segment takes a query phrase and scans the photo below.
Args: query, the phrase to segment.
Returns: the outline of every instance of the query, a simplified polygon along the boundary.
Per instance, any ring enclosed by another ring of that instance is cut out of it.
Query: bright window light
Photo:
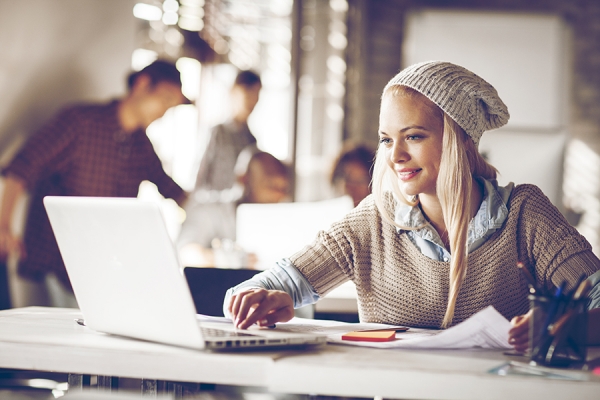
[[[162,20],[165,25],[173,25],[177,24],[178,20],[178,15],[176,12],[168,11],[170,12],[165,12],[162,18]]]
[[[162,16],[162,12],[160,8],[155,6],[143,3],[136,3],[133,8],[133,15],[137,18],[150,21],[156,21],[161,20]]]
[[[186,57],[182,57],[177,60],[176,65],[177,69],[181,72],[182,86],[182,93],[188,98],[192,100],[198,99],[200,87],[201,65],[198,60]]]
[[[205,1],[203,0],[180,0],[181,5],[183,6],[202,7],[205,5]]]
[[[201,18],[205,16],[204,10],[202,7],[182,6],[181,6],[179,10],[179,14],[183,17],[185,16]]]
[[[334,11],[339,12],[347,12],[348,10],[348,2],[345,0],[330,0],[330,6]]]
[[[150,64],[157,59],[158,56],[156,52],[150,50],[138,48],[139,49],[135,49],[132,55],[132,70],[138,71],[142,69],[146,66]]]
[[[163,10],[166,12],[177,12],[179,8],[179,3],[176,1],[178,0],[164,0],[163,5]]]
[[[202,19],[197,17],[191,16],[181,16],[178,23],[179,27],[186,30],[191,31],[195,31],[197,32],[202,30],[204,26],[204,23]]]

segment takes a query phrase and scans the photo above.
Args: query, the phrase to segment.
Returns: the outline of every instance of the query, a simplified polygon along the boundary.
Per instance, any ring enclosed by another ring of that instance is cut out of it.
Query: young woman
[[[424,327],[447,327],[460,322],[487,306],[492,305],[514,324],[509,337],[516,349],[523,350],[527,344],[528,285],[516,264],[521,261],[540,284],[550,289],[566,282],[571,289],[583,273],[596,281],[600,275],[600,261],[592,252],[589,243],[570,225],[537,187],[529,185],[498,187],[496,180],[496,170],[483,159],[476,149],[484,131],[501,127],[509,120],[508,110],[491,85],[465,68],[446,62],[427,62],[408,67],[393,78],[383,90],[379,126],[379,142],[374,171],[373,193],[342,220],[325,232],[320,232],[313,243],[271,269],[230,290],[225,300],[224,311],[232,316],[237,327],[246,328],[255,323],[267,325],[292,318],[293,309],[314,302],[345,281],[351,280],[356,284],[361,321]],[[590,308],[600,304],[600,285],[595,284]]]

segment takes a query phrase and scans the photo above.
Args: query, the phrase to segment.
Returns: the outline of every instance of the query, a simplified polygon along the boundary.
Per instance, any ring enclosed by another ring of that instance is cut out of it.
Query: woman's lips
[[[399,171],[397,171],[398,178],[403,181],[407,181],[415,177],[422,169],[403,169]]]

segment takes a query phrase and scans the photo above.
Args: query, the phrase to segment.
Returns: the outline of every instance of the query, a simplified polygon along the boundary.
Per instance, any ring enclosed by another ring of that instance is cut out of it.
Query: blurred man
[[[237,179],[237,183],[229,193],[239,193],[228,201],[219,200],[211,202],[190,200],[190,204],[187,208],[187,217],[183,225],[177,241],[182,263],[187,266],[215,266],[215,255],[214,250],[236,252],[241,256],[245,255],[242,249],[233,248],[236,237],[236,210],[238,205],[246,203],[277,203],[289,200],[290,181],[288,167],[269,153],[258,151],[255,147],[251,146],[241,153],[235,168]],[[239,264],[245,261],[237,260]],[[247,267],[251,265],[236,265]]]
[[[250,145],[256,145],[257,140],[250,131],[247,122],[259,99],[259,94],[262,87],[260,76],[252,71],[241,71],[237,76],[231,90],[231,97],[233,113],[231,120],[216,126],[212,129],[210,139],[201,162],[198,173],[195,190],[219,192],[231,188],[235,182],[234,166],[239,155],[243,149]]]
[[[182,204],[188,196],[164,171],[145,130],[154,121],[162,117],[169,108],[190,102],[182,95],[180,73],[172,63],[159,60],[128,77],[128,94],[107,104],[85,104],[72,106],[61,111],[30,138],[12,161],[2,172],[5,182],[0,213],[0,256],[5,257],[10,253],[19,252],[18,275],[33,284],[32,289],[37,298],[31,298],[25,305],[76,305],[67,275],[42,202],[45,195],[84,196],[136,197],[141,181],[148,180],[155,183],[162,194]],[[23,242],[11,232],[10,228],[16,204],[26,191],[31,195]],[[65,304],[54,296],[63,296]]]

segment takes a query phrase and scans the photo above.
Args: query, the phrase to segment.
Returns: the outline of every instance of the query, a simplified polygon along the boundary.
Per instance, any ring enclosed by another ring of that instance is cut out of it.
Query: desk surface
[[[599,399],[600,379],[591,375],[589,381],[568,381],[516,376],[497,376],[486,372],[508,360],[500,351],[461,351],[385,350],[336,345],[328,345],[305,351],[292,350],[237,353],[212,353],[140,341],[98,333],[75,323],[74,319],[81,316],[78,310],[33,307],[0,311],[0,368],[47,371],[191,382],[198,382],[263,387],[279,393],[313,393],[326,395],[398,398],[481,399],[510,398],[547,399],[558,398]]]

